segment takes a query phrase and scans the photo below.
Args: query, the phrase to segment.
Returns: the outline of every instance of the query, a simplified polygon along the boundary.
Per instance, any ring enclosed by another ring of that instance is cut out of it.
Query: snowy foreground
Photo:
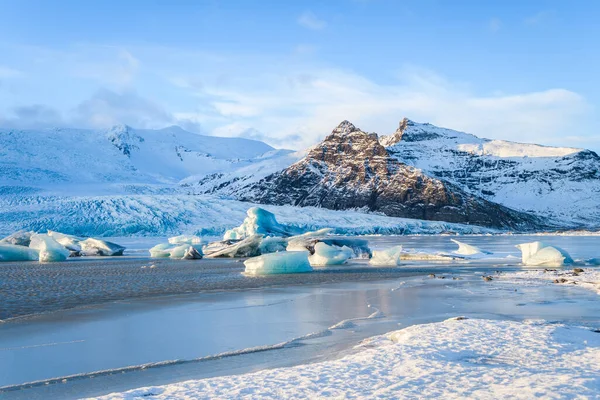
[[[101,398],[107,399],[236,398],[426,398],[565,398],[570,397],[587,398],[597,397],[600,392],[600,333],[584,328],[550,324],[540,321],[514,322],[456,318],[437,323],[418,325],[366,340],[356,348],[357,353],[335,361],[262,371],[244,375],[220,377],[138,389],[122,393],[114,393]]]

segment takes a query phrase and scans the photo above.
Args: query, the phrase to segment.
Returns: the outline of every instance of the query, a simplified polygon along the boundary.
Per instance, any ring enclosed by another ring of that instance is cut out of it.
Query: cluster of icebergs
[[[401,246],[395,246],[387,249],[371,251],[366,240],[358,238],[341,238],[331,236],[332,230],[327,228],[311,232],[299,233],[297,228],[287,226],[279,223],[273,213],[254,206],[247,211],[247,216],[240,226],[227,231],[222,240],[207,243],[197,236],[178,236],[170,238],[167,243],[162,243],[149,250],[152,257],[168,257],[174,259],[194,259],[223,257],[248,258],[244,263],[246,275],[258,275],[309,272],[315,267],[323,267],[343,264],[353,258],[369,259],[369,264],[375,266],[397,266],[406,260],[437,261],[468,260],[493,257],[493,253],[472,245],[451,239],[459,248],[449,253],[406,250]],[[558,266],[573,263],[572,258],[564,250],[538,242],[521,244],[517,246],[522,252],[522,261],[523,265],[544,266]]]
[[[33,231],[20,231],[6,237],[0,241],[0,261],[29,261],[52,262],[65,261],[68,257],[91,256],[122,256],[125,249],[126,248],[114,243],[94,238],[82,238],[75,236],[49,230],[46,234],[31,232]]]

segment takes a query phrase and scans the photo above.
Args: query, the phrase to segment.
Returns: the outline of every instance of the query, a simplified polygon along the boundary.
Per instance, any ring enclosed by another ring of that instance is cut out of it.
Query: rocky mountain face
[[[491,227],[517,229],[539,228],[543,224],[537,217],[502,206],[465,191],[457,185],[428,175],[416,168],[403,162],[384,147],[377,134],[364,132],[345,120],[322,142],[311,149],[305,157],[284,170],[270,175],[240,190],[237,195],[239,199],[267,204],[305,206],[316,206],[335,210],[348,209],[362,209],[391,216],[465,223]],[[397,138],[385,138],[387,143],[392,143]]]

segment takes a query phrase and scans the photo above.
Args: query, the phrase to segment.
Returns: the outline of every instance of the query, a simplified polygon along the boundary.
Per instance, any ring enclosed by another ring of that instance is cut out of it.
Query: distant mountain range
[[[362,131],[346,120],[320,143],[305,151],[276,150],[263,142],[239,138],[223,138],[197,135],[175,127],[158,130],[142,130],[120,125],[104,131],[69,129],[30,130],[0,129],[0,222],[11,227],[39,227],[42,215],[72,214],[81,235],[98,217],[128,220],[139,210],[121,205],[117,213],[114,201],[122,202],[129,196],[154,196],[140,219],[153,219],[144,229],[145,234],[164,234],[163,224],[173,230],[202,222],[193,210],[172,210],[175,197],[201,199],[225,204],[230,200],[276,205],[311,206],[334,210],[355,210],[389,216],[453,222],[520,231],[571,228],[599,228],[600,159],[596,153],[583,149],[550,147],[479,138],[473,135],[404,119],[394,134],[381,136]],[[137,233],[134,223],[125,233]],[[178,214],[176,223],[169,219],[171,214]],[[65,204],[78,204],[78,211],[71,208]]]

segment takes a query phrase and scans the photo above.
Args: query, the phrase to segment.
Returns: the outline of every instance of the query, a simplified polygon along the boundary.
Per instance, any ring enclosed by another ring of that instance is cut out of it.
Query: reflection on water
[[[481,262],[457,265],[413,263],[411,268],[391,268],[376,281],[361,281],[373,277],[367,264],[350,265],[329,273],[325,271],[314,274],[272,277],[275,287],[265,277],[258,287],[243,286],[239,263],[230,263],[222,270],[212,265],[209,281],[230,281],[236,284],[224,291],[131,300],[51,313],[0,325],[0,386],[15,385],[50,378],[175,359],[190,360],[220,353],[286,342],[313,332],[322,332],[343,320],[366,317],[378,308],[384,314],[382,318],[356,320],[345,329],[333,329],[330,335],[295,343],[282,349],[200,362],[196,362],[68,381],[64,383],[38,386],[4,393],[7,398],[64,398],[98,394],[135,387],[307,362],[343,355],[363,338],[418,323],[432,322],[459,315],[474,317],[519,319],[534,318],[597,326],[600,321],[600,303],[596,294],[572,286],[554,285],[520,287],[501,281],[483,282],[480,275],[493,273],[498,267],[517,269],[518,258],[489,263]],[[456,247],[447,237],[379,237],[371,239],[373,247],[380,248],[398,244],[413,248],[449,251]],[[513,236],[491,237],[460,237],[466,242],[494,252],[502,258],[517,254],[514,244],[540,239]],[[548,237],[543,240],[563,247],[576,258],[594,258],[600,237]],[[445,279],[427,277],[432,270]],[[71,279],[76,283],[78,279],[74,270]]]

